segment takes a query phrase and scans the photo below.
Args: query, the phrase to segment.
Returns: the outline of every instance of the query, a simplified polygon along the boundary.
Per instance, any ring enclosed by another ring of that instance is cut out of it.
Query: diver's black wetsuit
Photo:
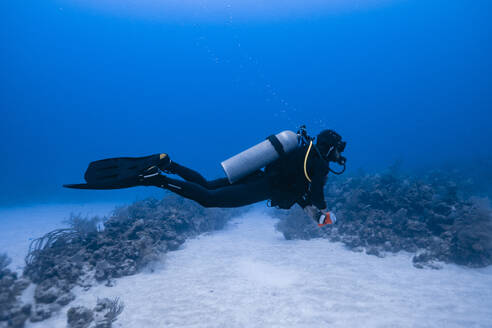
[[[272,205],[287,209],[297,203],[302,207],[313,204],[320,209],[326,208],[323,190],[328,172],[328,165],[314,152],[310,153],[307,164],[307,172],[313,182],[309,183],[304,174],[304,158],[308,147],[300,147],[266,167],[264,171],[258,171],[231,185],[226,178],[208,181],[199,173],[176,163],[172,162],[167,171],[178,175],[186,181],[174,179],[164,175],[158,175],[148,179],[147,184],[167,189],[186,198],[192,199],[205,207],[239,207],[270,199]]]

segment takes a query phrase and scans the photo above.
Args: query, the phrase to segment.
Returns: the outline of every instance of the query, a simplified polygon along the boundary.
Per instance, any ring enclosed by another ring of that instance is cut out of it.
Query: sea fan
[[[119,297],[116,297],[112,299],[105,298],[103,299],[98,299],[97,305],[95,311],[100,312],[104,311],[106,312],[102,318],[96,320],[96,328],[111,328],[113,323],[116,321],[118,316],[123,312],[124,308],[124,303],[120,301]]]
[[[69,227],[83,236],[88,236],[88,235],[97,233],[99,231],[98,227],[99,223],[104,220],[97,216],[90,218],[84,217],[80,214],[71,213],[69,218],[63,222],[71,226]]]
[[[35,282],[38,282],[46,278],[46,272],[50,271],[54,262],[54,259],[60,255],[60,253],[71,254],[80,249],[79,241],[83,239],[80,233],[72,229],[56,229],[39,238],[33,240],[30,244],[28,252],[25,258],[26,267],[23,272]]]

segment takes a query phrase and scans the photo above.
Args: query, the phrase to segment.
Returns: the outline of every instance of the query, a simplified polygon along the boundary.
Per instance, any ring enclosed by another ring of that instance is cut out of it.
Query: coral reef
[[[0,254],[0,327],[3,327],[2,322],[8,327],[23,327],[26,320],[28,319],[31,312],[31,304],[22,305],[19,298],[22,291],[28,287],[29,281],[18,277],[16,273],[7,268],[10,263],[9,257],[5,254]]]
[[[111,328],[112,324],[116,321],[118,316],[123,312],[124,308],[124,303],[118,298],[109,299],[105,298],[100,300],[99,298],[96,306],[94,310],[96,314],[95,324],[96,322],[95,328]]]
[[[0,271],[2,271],[6,269],[11,262],[11,260],[8,256],[7,254],[0,254]]]
[[[72,307],[68,310],[67,315],[67,323],[69,328],[88,328],[94,320],[94,315],[93,311],[83,306],[75,306],[77,307]]]
[[[32,241],[27,255],[23,276],[16,285],[17,275],[4,268],[10,263],[6,256],[0,256],[0,326],[2,321],[13,327],[22,327],[27,317],[33,322],[45,320],[73,300],[76,296],[70,291],[77,285],[87,289],[97,282],[105,282],[107,286],[112,286],[114,278],[135,274],[150,262],[158,259],[164,252],[176,250],[186,239],[202,233],[222,228],[235,211],[222,209],[206,209],[189,200],[172,195],[161,200],[149,199],[116,209],[111,217],[103,222],[100,218],[84,218],[79,215],[72,215],[66,222],[71,228],[54,230]],[[118,299],[107,303],[105,318],[96,320],[98,328],[109,327],[123,309],[122,303]],[[22,308],[16,300],[21,289],[29,280],[36,284],[33,304]],[[84,327],[85,318],[89,318],[88,312],[83,309],[74,309],[70,314],[70,325],[74,327]],[[10,323],[14,320],[20,323]]]
[[[335,226],[320,229],[299,209],[280,214],[281,219],[277,226],[287,239],[327,238],[333,241],[342,241],[348,248],[359,251],[365,248],[368,254],[382,256],[387,252],[405,251],[415,253],[413,262],[416,267],[438,267],[434,261],[439,261],[475,267],[482,267],[492,264],[492,217],[488,199],[480,198],[467,198],[468,193],[464,193],[458,188],[459,184],[447,173],[436,171],[420,177],[402,176],[394,169],[383,175],[376,174],[345,178],[340,177],[329,182],[326,191],[327,202],[331,210],[337,214],[338,221]]]
[[[91,218],[87,217],[82,217],[81,214],[74,214],[72,213],[69,218],[64,223],[68,224],[71,229],[79,233],[80,235],[85,236],[99,232],[99,223],[103,221],[103,219],[97,216]]]
[[[492,198],[492,184],[489,182],[492,181],[492,158],[479,158],[467,159],[466,161],[454,162],[443,165],[440,168],[429,171],[420,170],[415,172],[413,175],[420,176],[425,176],[426,179],[434,184],[447,184],[451,183],[455,185],[462,197],[467,198],[473,196],[487,197]]]
[[[111,328],[113,323],[115,322],[124,309],[124,305],[119,298],[108,299],[107,297],[102,299],[98,299],[97,304],[94,309],[91,310],[82,306],[71,307],[67,312],[67,323],[69,328]]]
[[[65,279],[71,282],[75,282],[80,274],[81,267],[76,265],[73,266],[68,264],[62,267],[55,268],[54,265],[60,255],[67,257],[72,257],[81,249],[82,245],[86,242],[82,235],[73,229],[57,229],[48,233],[43,236],[32,241],[29,247],[28,253],[25,258],[26,266],[23,273],[34,282],[38,283],[52,277],[56,277]],[[75,270],[77,268],[80,270]]]

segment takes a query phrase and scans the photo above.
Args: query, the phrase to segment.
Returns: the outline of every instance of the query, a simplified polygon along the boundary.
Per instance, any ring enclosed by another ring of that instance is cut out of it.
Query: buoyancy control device
[[[221,164],[230,183],[234,183],[262,168],[272,163],[281,157],[293,151],[298,147],[306,146],[307,150],[304,161],[304,173],[307,180],[311,182],[310,178],[307,171],[307,161],[312,148],[316,151],[321,159],[325,161],[329,171],[337,175],[342,174],[345,170],[346,158],[340,155],[345,149],[346,142],[340,141],[329,150],[337,150],[338,157],[332,160],[343,167],[341,171],[333,171],[330,167],[328,158],[329,154],[323,155],[314,143],[315,138],[309,136],[305,125],[301,125],[297,133],[287,130],[274,135],[269,136],[266,140],[222,162]]]

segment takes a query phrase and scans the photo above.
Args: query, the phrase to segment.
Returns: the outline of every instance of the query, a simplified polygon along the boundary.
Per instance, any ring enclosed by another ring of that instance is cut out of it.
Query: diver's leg
[[[196,171],[181,165],[171,160],[170,166],[165,170],[178,175],[187,181],[196,183],[208,189],[216,189],[222,187],[228,186],[230,184],[227,178],[223,178],[212,180],[206,180],[201,174]]]
[[[148,179],[147,184],[164,188],[184,197],[195,201],[205,207],[238,207],[248,205],[271,198],[267,177],[264,177],[252,180],[239,184],[230,184],[225,187],[212,190],[206,188],[196,183],[174,179],[161,175]]]

